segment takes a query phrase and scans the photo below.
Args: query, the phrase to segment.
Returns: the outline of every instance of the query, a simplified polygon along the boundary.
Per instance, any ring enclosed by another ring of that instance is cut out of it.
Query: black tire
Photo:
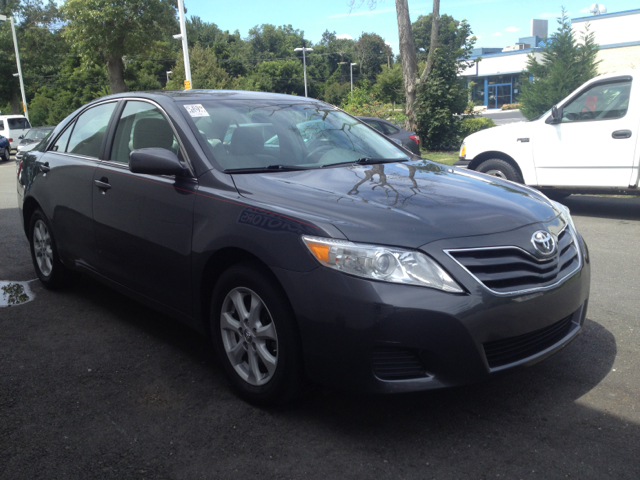
[[[8,161],[10,160],[10,148],[5,148],[3,155],[3,160]]]
[[[243,263],[231,267],[221,275],[213,291],[210,323],[213,342],[220,359],[233,385],[241,396],[251,403],[259,405],[282,405],[295,399],[302,391],[304,384],[302,350],[294,316],[286,296],[271,274],[259,266],[248,263]],[[241,301],[245,310],[240,312],[236,306]],[[255,315],[248,315],[252,310]]]
[[[477,171],[508,180],[519,183],[523,183],[523,180],[520,174],[516,168],[505,160],[495,158],[483,161],[476,169]]]
[[[32,259],[37,276],[45,288],[50,289],[56,289],[68,285],[72,280],[74,276],[61,262],[59,257],[55,240],[50,223],[42,211],[37,208],[31,216],[29,224],[28,236],[29,240]]]

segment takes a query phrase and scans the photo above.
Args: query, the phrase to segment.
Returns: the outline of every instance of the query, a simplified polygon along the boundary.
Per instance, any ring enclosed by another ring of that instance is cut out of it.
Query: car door
[[[92,198],[92,186],[94,171],[98,163],[103,147],[107,126],[118,102],[112,101],[93,106],[84,111],[61,132],[57,136],[50,144],[48,148],[30,168],[34,168],[33,176],[41,176],[34,181],[28,194],[36,199],[52,224],[59,251],[64,261],[80,264],[93,269],[95,262],[95,239],[93,229]]]
[[[635,146],[638,134],[640,107],[638,98],[631,98],[632,90],[632,77],[621,77],[591,84],[563,105],[561,123],[553,124],[541,122],[535,134],[533,152],[538,184],[544,186],[621,187],[629,187],[633,167]]]
[[[100,272],[115,282],[183,313],[191,314],[191,245],[193,222],[193,211],[197,182],[192,178],[132,173],[129,169],[129,154],[134,149],[155,147],[171,150],[184,160],[185,153],[167,116],[156,104],[142,100],[128,100],[124,106],[114,129],[115,133],[105,159],[95,171],[93,191],[93,214]]]

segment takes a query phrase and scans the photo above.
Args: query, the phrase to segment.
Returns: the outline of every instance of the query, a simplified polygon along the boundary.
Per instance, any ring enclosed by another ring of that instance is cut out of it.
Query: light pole
[[[185,69],[185,89],[192,89],[191,80],[191,74],[189,57],[186,28],[185,25],[184,4],[183,0],[178,0],[179,19],[180,27],[180,34],[173,35],[173,38],[182,40],[182,45]]]
[[[343,62],[337,62],[340,64],[349,64],[350,66],[350,74],[351,92],[351,99],[353,96],[353,78],[352,67],[355,65],[357,65],[357,63]]]
[[[307,86],[306,65],[306,59],[305,52],[308,51],[313,51],[313,49],[311,48],[303,47],[299,47],[294,49],[294,51],[302,51],[303,53],[303,62],[304,68],[303,66],[304,74],[305,95],[306,98],[308,96],[307,91]]]
[[[25,92],[22,72],[18,46],[13,17],[9,17],[12,33],[17,65],[18,70],[18,74],[13,76],[18,76],[20,84],[23,105],[23,109],[25,117],[29,120],[28,111]],[[0,21],[6,21],[7,17],[3,15],[0,15]]]

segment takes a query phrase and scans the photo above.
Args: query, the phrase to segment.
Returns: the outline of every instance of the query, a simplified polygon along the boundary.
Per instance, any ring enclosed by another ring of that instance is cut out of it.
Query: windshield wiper
[[[300,166],[290,165],[274,164],[276,165],[270,165],[263,167],[250,167],[242,168],[228,169],[222,170],[226,173],[253,173],[260,172],[291,171],[306,170],[318,167],[304,167]]]
[[[409,161],[409,158],[378,158],[366,157],[362,157],[356,160],[327,164],[322,165],[322,168],[329,167],[344,165],[368,165],[390,163],[396,163]]]

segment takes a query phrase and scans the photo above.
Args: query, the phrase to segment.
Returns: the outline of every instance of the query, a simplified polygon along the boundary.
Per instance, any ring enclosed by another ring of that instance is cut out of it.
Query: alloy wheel
[[[220,329],[223,346],[229,361],[238,375],[246,382],[254,386],[260,386],[269,382],[275,373],[278,361],[278,339],[275,325],[267,307],[261,298],[249,288],[238,287],[231,290],[223,301],[220,320]]]
[[[51,244],[51,237],[48,229],[45,223],[41,220],[37,220],[34,226],[33,235],[33,247],[37,265],[41,273],[45,276],[50,276],[53,269],[53,252]]]

